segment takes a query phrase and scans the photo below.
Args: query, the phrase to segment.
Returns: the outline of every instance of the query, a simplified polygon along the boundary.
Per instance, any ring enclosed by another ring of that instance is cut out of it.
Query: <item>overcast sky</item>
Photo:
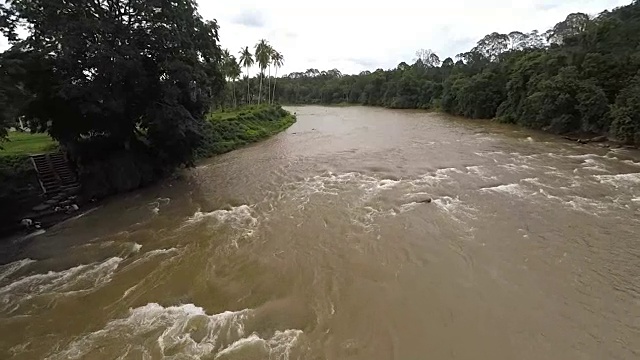
[[[218,20],[222,45],[236,55],[242,46],[253,46],[261,37],[266,39],[285,56],[285,65],[281,71],[285,73],[315,68],[322,70],[337,68],[344,73],[357,73],[363,70],[385,69],[394,67],[402,61],[413,62],[415,51],[421,48],[432,49],[443,59],[468,50],[483,36],[494,31],[506,33],[515,30],[526,32],[537,29],[543,32],[573,12],[596,14],[603,10],[631,3],[631,0],[405,0],[325,0],[315,1],[269,0],[249,0],[215,1],[200,0],[200,14],[207,19],[214,18]]]
[[[285,56],[285,66],[280,70],[281,74],[315,68],[322,70],[337,68],[344,73],[357,73],[363,70],[388,69],[403,61],[410,63],[415,59],[415,51],[421,48],[432,49],[443,59],[468,50],[483,36],[494,31],[505,33],[515,30],[526,32],[537,29],[543,32],[573,12],[596,14],[606,9],[628,4],[631,0],[443,0],[320,0],[313,1],[297,0],[239,0],[221,1],[199,0],[201,15],[206,19],[217,19],[220,26],[221,45],[237,55],[241,47],[249,45],[252,50],[257,41],[264,38]],[[6,48],[6,39],[0,39],[0,49]],[[255,74],[256,69],[251,69],[251,75]]]

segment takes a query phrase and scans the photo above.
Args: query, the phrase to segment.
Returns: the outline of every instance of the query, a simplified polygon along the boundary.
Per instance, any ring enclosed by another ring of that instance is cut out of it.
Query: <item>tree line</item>
[[[513,32],[505,34],[495,32],[485,36],[471,49],[452,58],[441,59],[431,50],[419,50],[412,64],[400,63],[396,68],[387,70],[364,71],[357,75],[344,75],[337,69],[322,71],[314,69],[286,74],[280,81],[275,95],[282,103],[303,104],[326,104],[347,103],[402,108],[438,109],[453,114],[473,118],[486,118],[559,133],[581,133],[606,134],[627,144],[640,144],[640,2],[636,0],[632,4],[601,13],[594,17],[581,13],[573,13],[547,31]]]
[[[268,69],[267,99],[268,104],[272,104],[274,99],[277,80],[277,71],[284,65],[284,56],[272,46],[265,39],[261,39],[254,47],[255,51],[253,54],[247,45],[239,51],[239,59],[232,55],[228,49],[223,50],[223,72],[228,82],[227,91],[225,98],[221,105],[227,103],[231,103],[234,107],[238,107],[238,101],[236,93],[236,84],[242,74],[241,67],[245,67],[245,73],[243,77],[247,90],[243,102],[245,104],[250,104],[255,101],[251,91],[251,80],[249,70],[256,62],[260,70],[258,81],[259,82],[257,103],[260,104],[263,98],[263,84],[265,76],[265,70]],[[275,77],[271,77],[271,67],[273,66],[275,70]],[[274,82],[272,89],[271,82],[272,78]]]

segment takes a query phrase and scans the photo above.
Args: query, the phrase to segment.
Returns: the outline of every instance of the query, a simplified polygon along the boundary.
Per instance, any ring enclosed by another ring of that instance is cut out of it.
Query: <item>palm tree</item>
[[[275,99],[275,95],[277,78],[277,74],[278,68],[282,67],[283,63],[284,63],[284,59],[283,55],[279,53],[280,52],[274,50],[272,55],[271,58],[273,64],[275,68],[275,75],[274,80],[273,95],[271,98],[272,103]]]
[[[270,47],[268,43],[265,39],[261,39],[255,46],[255,58],[260,68],[260,72],[261,78],[260,76],[259,94],[258,103],[262,102],[261,101],[262,87],[264,75],[264,71],[270,63],[270,53],[269,49]]]
[[[241,68],[234,55],[231,58],[229,72],[230,75],[232,80],[234,104],[234,107],[237,107],[237,99],[235,89],[235,84],[236,82],[239,78],[241,74]]]
[[[271,104],[271,74],[270,74],[272,62],[273,55],[275,52],[274,48],[272,46],[268,46],[268,54],[269,58],[268,69],[268,91],[267,89],[268,97],[268,103]]]
[[[235,88],[235,83],[241,73],[240,65],[238,63],[234,55],[230,55],[229,51],[225,49],[223,52],[223,60],[224,58],[223,66],[223,70],[225,77],[227,81],[231,82],[232,88],[232,96],[234,107],[237,107],[237,102]]]
[[[228,50],[229,49],[224,49],[222,53],[222,72],[224,77],[227,84],[230,82],[231,74],[230,75],[231,69],[231,56]],[[235,94],[232,94],[232,100],[234,95]],[[224,100],[222,104],[224,107]]]
[[[246,68],[247,84],[247,104],[251,103],[250,102],[250,86],[249,67],[253,65],[254,61],[253,56],[248,47],[247,45],[246,47],[239,52],[240,56],[240,64]]]

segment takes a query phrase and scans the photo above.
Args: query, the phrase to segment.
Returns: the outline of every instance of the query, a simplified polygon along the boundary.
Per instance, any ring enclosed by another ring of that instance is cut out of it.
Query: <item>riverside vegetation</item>
[[[295,117],[277,105],[261,104],[232,109],[221,110],[208,113],[202,130],[203,140],[195,150],[193,158],[198,159],[224,153],[275,134],[292,125],[295,121]],[[39,200],[40,187],[36,174],[28,155],[53,150],[58,147],[52,139],[44,134],[31,134],[12,132],[8,136],[10,140],[0,152],[0,197],[3,205],[0,209],[0,215],[6,222],[0,229],[0,233],[10,230]],[[153,181],[152,167],[148,166],[141,169],[133,169],[134,164],[121,156],[110,162],[93,165],[85,163],[81,169],[85,193],[97,197],[103,197],[111,194],[129,190]],[[117,167],[125,164],[131,166],[121,172],[117,172]],[[131,175],[138,173],[147,177],[138,176],[132,179]]]
[[[282,65],[283,58],[264,38],[255,46],[255,57],[260,68],[259,97],[247,94],[242,109],[236,100],[234,80],[239,76],[239,66],[234,57],[220,46],[217,21],[205,21],[199,14],[195,0],[178,0],[167,3],[133,0],[122,0],[61,4],[56,0],[11,0],[0,5],[0,31],[9,40],[10,48],[0,54],[0,146],[2,213],[2,223],[13,222],[22,212],[19,206],[25,193],[23,185],[30,184],[37,188],[37,179],[28,162],[28,154],[41,150],[20,146],[10,129],[24,127],[37,134],[25,143],[36,141],[46,133],[65,151],[77,169],[85,199],[98,198],[142,187],[168,175],[178,168],[191,166],[199,158],[228,151],[277,132],[292,124],[296,119],[274,103],[270,77],[265,81],[265,70]],[[243,64],[253,64],[253,56],[247,48]]]
[[[471,50],[443,60],[430,50],[420,50],[413,65],[403,62],[389,70],[364,71],[357,75],[344,75],[337,69],[322,71],[315,69],[291,73],[279,80],[277,95],[281,101],[294,104],[338,104],[342,103],[404,108],[438,109],[452,114],[473,118],[486,118],[556,133],[603,134],[626,144],[640,144],[640,2],[635,1],[629,5],[603,12],[594,17],[581,13],[573,13],[544,33],[537,31],[524,32],[516,31],[506,34],[494,32],[483,37]]]

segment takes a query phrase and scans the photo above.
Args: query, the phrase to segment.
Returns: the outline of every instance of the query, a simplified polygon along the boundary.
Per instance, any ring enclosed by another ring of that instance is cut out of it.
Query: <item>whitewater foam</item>
[[[458,197],[452,198],[454,197],[444,196],[437,199],[433,200],[433,202],[438,209],[448,214],[455,220],[458,222],[463,222],[462,216],[471,219],[476,219],[475,213],[478,211],[476,209],[464,203]]]
[[[533,178],[526,178],[519,180],[522,182],[524,182],[532,184],[538,186],[545,187],[549,187],[549,186],[544,184],[539,181],[539,178],[535,177]]]
[[[0,289],[0,311],[5,311],[13,306],[12,311],[16,309],[19,304],[34,297],[48,294],[61,295],[95,290],[110,282],[114,273],[123,259],[119,257],[112,257],[102,262],[76,266],[72,268],[60,271],[52,271],[42,274],[36,274],[24,277],[1,288]]]
[[[600,183],[613,185],[616,188],[624,186],[632,186],[640,184],[640,173],[629,173],[625,174],[605,175],[594,175],[594,178],[598,180]]]
[[[587,213],[588,214],[593,214],[600,211],[608,209],[609,205],[603,202],[578,196],[569,196],[571,200],[566,202],[566,204],[575,210]]]
[[[595,154],[582,154],[578,155],[565,155],[566,158],[577,159],[581,159],[583,160],[596,157],[604,158],[605,157]]]
[[[149,203],[148,206],[151,211],[155,214],[157,215],[160,211],[161,206],[165,206],[169,204],[170,202],[170,198],[160,198],[162,197],[158,198],[154,201]]]
[[[132,245],[131,253],[138,253],[142,247],[142,245],[134,242]]]
[[[26,258],[11,263],[0,266],[0,282],[11,275],[28,265],[37,261],[27,258]]]
[[[186,220],[186,224],[193,224],[201,222],[207,219],[216,219],[218,224],[227,223],[232,226],[245,228],[248,227],[255,227],[258,223],[258,218],[253,216],[252,212],[253,212],[252,208],[248,205],[241,205],[236,207],[233,207],[229,210],[221,209],[209,212],[202,212],[199,210]]]
[[[623,163],[634,166],[640,166],[640,162],[636,162],[631,160],[622,160]]]
[[[122,357],[128,352],[128,348],[117,348],[122,343],[137,347],[147,353],[156,353],[164,357],[199,358],[212,355],[217,359],[233,354],[242,357],[244,351],[264,359],[287,359],[304,332],[295,329],[277,330],[270,336],[261,337],[256,331],[247,332],[247,322],[254,317],[254,310],[246,309],[235,311],[228,311],[208,316],[203,309],[192,304],[164,307],[156,303],[151,303],[144,306],[129,310],[127,317],[110,321],[104,328],[84,336],[69,344],[66,349],[50,355],[48,359],[90,358],[96,355],[106,346],[113,346],[115,351],[120,351]],[[149,336],[157,336],[156,341],[149,341]]]
[[[504,164],[498,166],[511,171],[515,172],[529,170],[533,170],[533,168],[527,165],[523,164]]]
[[[464,168],[467,170],[467,174],[475,175],[478,176],[484,180],[497,180],[497,176],[490,176],[487,170],[482,166],[481,166],[475,165],[477,166],[468,166]]]
[[[482,188],[479,190],[482,192],[486,192],[488,191],[502,193],[516,196],[521,197],[525,197],[527,194],[522,187],[518,184],[512,183],[513,184],[508,184]]]
[[[553,195],[550,194],[543,189],[539,189],[539,194],[540,194],[548,199],[564,202],[565,201],[561,198],[557,196]]]
[[[404,213],[412,210],[416,208],[421,204],[417,202],[410,202],[408,203],[402,204],[401,203],[399,212],[402,213]]]
[[[449,175],[445,174],[448,172],[440,169],[433,174],[426,174],[422,175],[416,179],[409,182],[410,184],[415,186],[430,185],[434,185],[439,183],[444,180],[449,179]]]
[[[586,170],[590,170],[594,171],[610,173],[610,171],[606,169],[604,164],[600,162],[590,158],[588,158],[584,160],[582,164],[582,168]]]
[[[157,256],[171,254],[180,254],[180,249],[171,247],[173,248],[159,249],[151,250],[144,253],[141,256],[125,266],[124,270],[130,269],[132,267],[136,266],[141,263],[149,260]]]
[[[387,189],[392,188],[400,183],[400,180],[383,179],[383,180],[378,181],[376,185],[378,187],[376,188]]]

